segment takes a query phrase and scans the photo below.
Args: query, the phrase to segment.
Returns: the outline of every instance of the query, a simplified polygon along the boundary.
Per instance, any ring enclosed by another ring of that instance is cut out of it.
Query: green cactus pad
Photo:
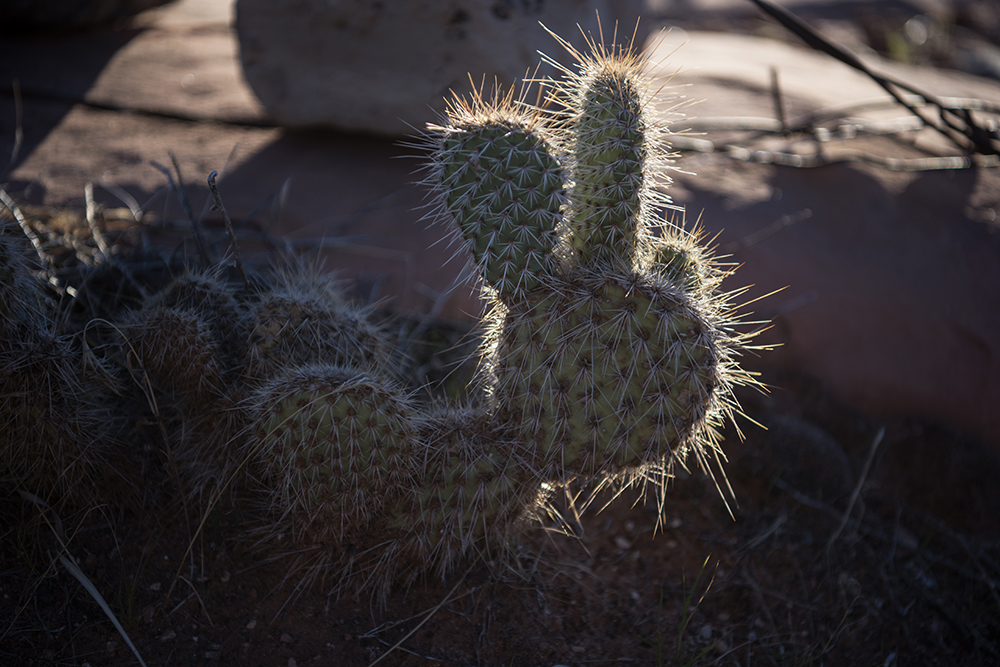
[[[713,295],[727,273],[717,259],[713,258],[703,244],[705,234],[699,226],[690,231],[672,221],[662,228],[662,235],[654,240],[649,246],[649,268],[668,281],[696,295],[706,297],[709,301],[713,301]]]
[[[402,491],[411,487],[410,471],[415,425],[415,409],[406,394],[396,385],[355,369],[325,365],[312,365],[296,369],[265,384],[248,399],[251,427],[248,446],[266,478],[273,481],[272,510],[287,523],[295,540],[304,544],[341,543],[359,539],[359,533]]]
[[[160,306],[155,306],[132,312],[119,327],[124,339],[122,345],[125,354],[134,356],[139,366],[148,373],[156,387],[185,400],[189,405],[198,407],[216,397],[221,391],[224,367],[221,359],[220,346],[214,331],[202,315],[197,312]]]
[[[643,72],[647,56],[630,48],[607,47],[589,38],[590,54],[582,54],[564,40],[555,36],[577,61],[577,72],[571,72],[549,59],[567,74],[566,79],[552,84],[552,100],[562,108],[554,133],[571,166],[572,191],[569,215],[573,247],[578,251],[581,262],[608,261],[629,270],[646,250],[656,206],[669,203],[669,199],[655,188],[657,182],[670,183],[661,171],[668,161],[661,138],[664,129],[652,120],[652,99]]]
[[[518,426],[535,449],[538,465],[558,481],[657,462],[684,446],[700,431],[724,383],[719,363],[724,354],[720,347],[719,335],[703,317],[699,308],[676,287],[654,275],[612,273],[583,267],[563,278],[553,279],[523,304],[511,306],[504,320],[497,322],[493,394],[501,417]]]
[[[443,211],[455,221],[458,234],[472,256],[481,276],[503,297],[523,294],[539,284],[540,276],[553,270],[557,257],[562,221],[562,210],[566,202],[564,173],[537,115],[526,112],[508,96],[489,103],[477,94],[472,104],[460,99],[451,102],[444,126],[431,126],[428,138],[435,148],[432,164],[432,178],[441,196]]]
[[[621,257],[628,262],[635,253],[644,220],[642,213],[645,186],[644,169],[647,150],[643,106],[635,81],[609,68],[587,75],[580,89],[577,112],[569,129],[571,139],[569,143],[573,160],[573,242],[584,262],[593,257]]]
[[[146,309],[167,308],[198,313],[212,329],[222,351],[229,357],[238,357],[242,355],[242,348],[245,343],[245,333],[240,329],[245,320],[243,307],[236,299],[233,287],[220,276],[218,271],[213,269],[208,271],[187,271],[176,278],[162,290],[149,299],[145,305]]]
[[[442,575],[454,567],[460,558],[476,553],[488,554],[502,551],[520,523],[531,514],[541,481],[524,458],[525,451],[518,434],[493,421],[480,409],[467,408],[445,410],[429,416],[420,432],[421,453],[415,474],[418,484],[414,494],[403,497],[392,511],[394,528],[404,532],[402,551],[409,563],[407,569],[418,571],[433,566]]]
[[[293,272],[280,275],[276,286],[260,296],[260,300],[251,307],[247,324],[248,336],[246,374],[255,381],[264,380],[288,368],[318,362],[384,371],[390,370],[391,345],[383,331],[371,321],[368,310],[349,304],[332,281],[310,273]]]

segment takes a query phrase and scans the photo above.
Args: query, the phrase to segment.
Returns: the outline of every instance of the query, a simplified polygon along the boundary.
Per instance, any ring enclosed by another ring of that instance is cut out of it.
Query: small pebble
[[[255,628],[257,623],[256,619],[249,621],[245,626],[246,629],[251,630]]]
[[[571,646],[571,651],[577,653],[584,653],[586,649],[584,647],[576,646]]]
[[[212,659],[218,656],[219,655],[219,651],[206,651],[205,656],[206,659]]]
[[[712,636],[713,630],[712,626],[710,624],[706,624],[706,625],[702,627],[699,633],[700,638],[706,641],[710,640]]]
[[[161,588],[161,584],[160,582],[157,582],[150,584],[149,589],[151,591],[159,591]]]
[[[638,601],[640,598],[640,594],[636,591],[634,590],[630,592],[630,596],[633,600]]]
[[[721,612],[718,616],[718,620],[722,623],[728,622],[729,621],[731,617],[729,613],[727,612]]]
[[[683,521],[679,517],[675,517],[671,519],[669,526],[674,529],[681,527]]]
[[[631,520],[627,520],[625,523],[625,528],[626,532],[630,532],[630,533],[635,530],[636,525],[635,521]]]
[[[225,583],[230,580],[231,576],[230,572],[226,570],[224,570],[220,578],[221,583]]]
[[[677,548],[678,544],[679,543],[675,540],[670,540],[666,542],[665,546],[669,549],[673,549]]]
[[[288,660],[287,667],[297,667],[297,661],[293,658],[289,658]]]
[[[290,643],[294,640],[293,639],[288,633],[283,633],[280,637],[280,641],[283,643]]]
[[[177,635],[176,636],[176,632],[171,629],[168,629],[160,635],[159,640],[163,642],[175,639]]]
[[[619,535],[614,537],[614,542],[618,548],[624,551],[628,550],[632,547],[632,543],[628,539],[621,535]]]

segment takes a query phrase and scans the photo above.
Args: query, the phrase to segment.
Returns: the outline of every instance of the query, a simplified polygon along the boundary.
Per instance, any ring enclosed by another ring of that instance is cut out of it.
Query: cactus
[[[274,286],[262,294],[249,314],[246,374],[253,382],[261,382],[290,367],[317,362],[346,365],[375,370],[388,370],[392,348],[384,333],[370,321],[369,310],[348,304],[334,282],[312,270],[300,268],[279,273]]]
[[[607,48],[590,39],[590,56],[574,51],[578,68],[550,87],[545,107],[532,107],[512,91],[453,98],[441,123],[429,126],[419,144],[432,148],[428,174],[440,213],[469,257],[488,304],[475,407],[421,406],[399,379],[394,346],[366,309],[349,304],[334,281],[302,266],[277,272],[270,286],[238,295],[216,270],[186,272],[118,321],[120,361],[141,368],[150,388],[171,407],[157,423],[164,429],[191,496],[231,480],[255,495],[266,518],[256,531],[259,548],[282,543],[308,563],[308,576],[334,574],[342,589],[368,589],[383,602],[392,584],[432,571],[445,576],[465,557],[504,557],[518,531],[545,506],[547,493],[577,480],[619,485],[662,483],[691,456],[702,466],[718,451],[712,426],[736,408],[731,387],[753,379],[734,364],[743,339],[732,332],[731,309],[715,291],[725,274],[700,245],[700,234],[654,219],[668,199],[656,189],[669,158],[643,76],[645,58],[631,49]],[[43,480],[44,461],[59,459],[52,468],[73,476],[77,459],[89,470],[107,458],[88,388],[70,372],[72,350],[65,340],[52,335],[39,292],[9,245],[0,241],[0,390],[16,399],[4,402],[3,462],[27,483],[51,493],[69,492],[69,482]]]
[[[196,313],[211,329],[214,340],[220,347],[219,351],[230,364],[243,355],[247,337],[241,328],[245,321],[244,306],[237,301],[232,285],[224,280],[217,268],[204,271],[187,270],[168,284],[165,288],[148,299],[143,306],[145,310],[165,308]]]
[[[360,540],[371,519],[384,513],[384,508],[402,490],[411,487],[409,475],[416,424],[415,408],[406,393],[395,384],[357,369],[322,364],[299,367],[269,381],[249,397],[250,434],[245,447],[266,480],[273,480],[272,513],[279,517],[279,524],[288,527],[296,544],[340,544]]]
[[[525,111],[524,105],[513,99],[512,91],[494,102],[486,101],[479,92],[470,100],[457,97],[449,103],[448,124],[430,128],[436,138],[429,143],[435,153],[428,182],[439,192],[440,208],[456,222],[453,232],[472,256],[479,275],[503,297],[522,295],[538,286],[541,277],[552,271],[558,262],[563,209],[566,203],[566,177],[538,112]]]
[[[113,499],[118,503],[133,504],[138,498],[133,481],[127,477],[130,457],[118,455],[120,418],[113,413],[108,387],[110,376],[100,360],[91,354],[84,355],[71,337],[57,335],[38,280],[30,273],[12,239],[0,235],[0,367],[0,468],[5,468],[18,486],[51,504],[62,505]]]
[[[415,574],[432,567],[443,575],[452,569],[459,560],[474,554],[486,556],[501,555],[520,525],[532,516],[541,481],[525,456],[525,449],[517,433],[488,418],[481,408],[444,408],[427,416],[418,435],[421,456],[413,474],[419,485],[412,492],[401,498],[391,510],[393,528],[404,532],[400,558],[404,562],[403,569]]]
[[[134,355],[139,366],[147,372],[156,388],[170,393],[187,402],[190,407],[196,408],[215,397],[221,391],[224,368],[218,340],[205,318],[196,312],[173,307],[154,306],[138,310],[126,317],[119,328],[124,338],[123,343],[129,353]]]
[[[431,156],[441,211],[451,219],[472,250],[474,264],[483,264],[476,252],[496,238],[495,225],[469,226],[466,205],[472,187],[487,178],[479,173],[457,180],[453,174],[487,165],[490,182],[504,184],[503,195],[501,213],[509,211],[537,185],[522,178],[519,159],[496,154],[497,117],[531,118],[535,135],[549,137],[548,154],[567,166],[547,170],[563,182],[551,190],[569,193],[566,205],[550,210],[554,233],[569,235],[555,240],[553,247],[572,245],[577,254],[562,254],[560,263],[545,263],[517,291],[494,285],[484,293],[494,306],[487,318],[488,336],[482,355],[482,383],[492,400],[492,417],[520,432],[541,477],[556,483],[595,476],[637,480],[646,466],[671,467],[690,451],[701,463],[711,446],[710,426],[733,407],[730,386],[750,379],[731,361],[740,341],[731,334],[726,304],[711,294],[718,281],[690,235],[675,227],[661,240],[656,239],[655,204],[667,202],[652,186],[667,158],[658,127],[647,118],[651,105],[642,76],[645,59],[630,49],[606,49],[590,40],[593,55],[584,56],[560,40],[579,60],[579,71],[550,86],[562,110],[547,117],[542,110],[513,110],[510,93],[490,104],[478,93],[473,106],[458,99],[450,105],[445,121],[429,128],[427,141],[438,146]],[[507,252],[517,257],[530,251],[511,237]],[[459,135],[466,152],[461,154],[451,148]],[[482,273],[488,284],[496,275],[487,267]]]

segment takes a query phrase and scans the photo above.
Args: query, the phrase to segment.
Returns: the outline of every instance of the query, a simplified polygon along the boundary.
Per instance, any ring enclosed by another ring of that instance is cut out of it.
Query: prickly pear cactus
[[[576,53],[579,69],[550,87],[562,110],[552,115],[514,103],[509,94],[492,103],[477,95],[472,102],[453,101],[445,122],[429,128],[428,140],[434,147],[431,170],[442,211],[466,241],[492,304],[482,366],[482,382],[492,401],[492,417],[520,431],[541,477],[557,482],[623,473],[628,480],[640,479],[634,472],[650,465],[669,469],[690,451],[702,462],[713,446],[709,427],[731,408],[730,386],[747,379],[732,362],[738,341],[730,334],[725,305],[713,294],[717,273],[685,231],[673,227],[659,239],[655,205],[667,200],[653,188],[667,157],[642,75],[645,59],[631,50],[607,50],[591,42],[592,55]],[[498,136],[519,136],[512,121],[499,132],[496,118],[531,118],[533,136],[546,137],[545,158],[555,164],[543,170],[556,182],[546,186],[567,200],[545,209],[548,230],[559,237],[549,242],[549,248],[574,248],[557,262],[538,263],[513,291],[511,275],[491,270],[478,254],[502,236],[507,256],[525,256],[535,250],[537,234],[502,235],[500,223],[480,222],[482,215],[469,215],[469,201],[496,205],[490,219],[514,220],[524,201],[532,201],[539,184],[527,176],[520,149],[498,154]]]
[[[260,548],[288,547],[314,575],[335,576],[340,590],[369,590],[383,602],[394,582],[409,582],[426,571],[448,574],[465,558],[503,556],[520,528],[543,508],[546,493],[577,480],[624,485],[652,480],[658,486],[690,456],[703,466],[718,453],[711,427],[735,408],[731,385],[753,380],[734,363],[743,340],[732,332],[731,309],[715,291],[724,275],[690,231],[655,219],[668,200],[658,189],[668,157],[643,74],[646,59],[632,50],[589,43],[591,54],[581,54],[560,40],[577,57],[578,67],[559,82],[544,82],[549,95],[540,109],[509,92],[453,99],[441,124],[429,126],[422,142],[432,154],[427,176],[454,237],[468,255],[488,303],[475,406],[421,405],[401,380],[400,354],[367,309],[350,304],[332,280],[301,266],[278,272],[269,282],[245,279],[242,293],[216,269],[186,272],[114,323],[116,362],[136,380],[130,400],[147,399],[184,493],[201,501],[234,487],[255,499],[263,517],[254,532]],[[55,336],[39,290],[11,246],[0,237],[0,449],[0,464],[30,487],[67,495],[108,459],[95,382],[77,375],[69,341]]]

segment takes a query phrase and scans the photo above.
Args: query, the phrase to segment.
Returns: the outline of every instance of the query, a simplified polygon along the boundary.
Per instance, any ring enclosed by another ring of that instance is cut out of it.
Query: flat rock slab
[[[1000,447],[1000,308],[1000,240],[995,219],[1000,206],[1000,174],[994,169],[900,173],[850,161],[808,170],[733,160],[724,150],[727,143],[747,140],[747,133],[719,131],[710,119],[735,116],[774,119],[771,68],[776,69],[788,120],[830,106],[857,120],[889,120],[907,115],[901,109],[843,110],[850,105],[887,98],[878,86],[840,63],[798,47],[753,37],[694,32],[669,34],[655,52],[656,74],[689,98],[705,101],[686,110],[694,118],[673,125],[698,127],[715,152],[685,152],[676,165],[687,173],[674,174],[673,200],[687,208],[689,221],[698,217],[740,269],[726,287],[754,284],[746,299],[787,288],[753,305],[759,316],[776,322],[760,339],[782,347],[745,359],[752,368],[793,370],[817,377],[835,397],[872,414],[909,415],[939,420]],[[228,1],[208,3],[181,2],[145,15],[136,30],[0,43],[0,82],[20,81],[23,139],[17,159],[0,177],[10,191],[31,203],[82,207],[85,183],[118,187],[167,217],[183,218],[158,164],[177,159],[196,213],[207,215],[205,179],[211,170],[220,170],[220,190],[231,215],[238,220],[255,210],[255,223],[304,247],[321,248],[328,267],[362,279],[374,296],[392,295],[398,308],[469,321],[480,308],[472,286],[459,286],[463,261],[442,243],[444,230],[421,220],[418,160],[397,158],[411,152],[389,140],[358,135],[287,131],[273,126],[241,77]],[[804,156],[852,151],[900,159],[953,154],[955,149],[930,132],[901,140],[871,135],[820,143],[804,137],[763,136],[754,147]],[[975,77],[878,63],[878,68],[940,95],[977,97],[1000,104],[1000,86]],[[14,97],[0,96],[0,155],[12,154],[16,123]],[[115,207],[122,204],[112,191],[96,187],[97,200]],[[801,221],[775,227],[780,219]]]

